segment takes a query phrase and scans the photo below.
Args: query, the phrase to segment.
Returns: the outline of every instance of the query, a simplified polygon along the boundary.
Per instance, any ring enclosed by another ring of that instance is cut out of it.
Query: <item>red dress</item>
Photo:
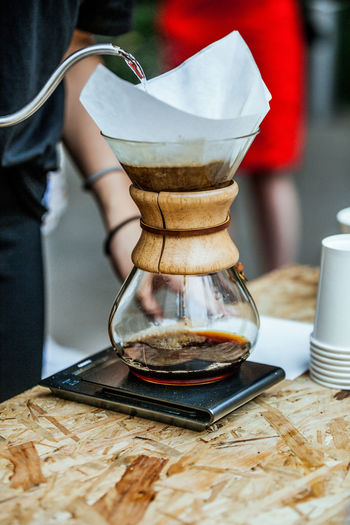
[[[164,38],[166,63],[169,68],[175,67],[204,47],[234,30],[238,30],[250,49],[261,73],[263,79],[272,95],[271,108],[261,125],[261,132],[255,139],[242,164],[242,168],[248,170],[284,170],[295,166],[300,159],[303,141],[304,63],[304,49],[301,22],[295,0],[164,0],[158,19],[159,28]]]

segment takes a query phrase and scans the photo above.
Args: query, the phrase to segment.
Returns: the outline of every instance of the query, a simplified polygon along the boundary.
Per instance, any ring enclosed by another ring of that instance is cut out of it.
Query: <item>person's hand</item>
[[[141,285],[138,291],[138,299],[142,307],[148,315],[153,317],[155,320],[163,318],[163,312],[162,308],[155,298],[155,292],[161,288],[166,287],[175,293],[183,293],[183,275],[169,275],[148,273],[143,276],[143,279]]]
[[[110,243],[111,262],[115,272],[119,279],[123,282],[129,274],[133,266],[131,255],[134,248],[141,234],[141,229],[138,221],[135,220],[122,227],[113,237]],[[162,310],[155,298],[153,293],[154,289],[154,285],[157,281],[157,275],[149,273],[144,276],[141,287],[139,290],[137,298],[147,315],[157,318],[162,318]]]
[[[141,234],[141,229],[138,221],[135,220],[124,226],[114,235],[110,243],[111,258],[111,262],[116,274],[122,282],[126,279],[133,266],[131,255],[134,248]],[[182,291],[183,285],[183,277],[175,275],[171,276],[167,275],[148,273],[144,274],[141,285],[139,289],[137,298],[146,314],[156,319],[164,317],[161,307],[155,298],[154,292],[165,286],[170,287],[173,291],[178,292]]]

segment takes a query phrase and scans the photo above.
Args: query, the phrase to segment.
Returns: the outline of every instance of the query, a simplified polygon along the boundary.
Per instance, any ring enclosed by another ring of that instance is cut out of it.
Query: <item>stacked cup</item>
[[[350,233],[350,207],[340,210],[337,214],[337,219],[340,229],[341,233]]]
[[[350,389],[350,234],[332,235],[322,240],[321,264],[315,315],[314,328],[310,338],[310,376],[314,381],[327,387],[336,388]]]

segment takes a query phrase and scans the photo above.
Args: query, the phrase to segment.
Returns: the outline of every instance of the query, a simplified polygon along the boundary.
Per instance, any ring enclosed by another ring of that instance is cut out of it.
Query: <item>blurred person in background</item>
[[[297,254],[300,231],[300,217],[299,200],[292,173],[300,162],[304,140],[304,43],[303,30],[297,2],[293,0],[163,0],[157,19],[157,23],[163,42],[163,63],[167,69],[175,67],[204,47],[237,29],[250,49],[260,71],[263,79],[272,95],[271,108],[261,125],[261,131],[255,139],[240,168],[250,175],[249,180],[257,215],[258,232],[264,259],[265,269],[269,270],[294,261]]]
[[[111,260],[116,270],[124,278],[131,268],[130,253],[139,235],[139,227],[135,219],[139,212],[129,196],[129,180],[117,164],[114,155],[101,136],[97,127],[79,102],[81,89],[101,59],[97,57],[89,57],[78,63],[67,73],[64,88],[62,83],[36,114],[25,121],[12,127],[0,128],[0,402],[34,385],[41,379],[44,326],[44,294],[41,240],[41,222],[46,209],[43,203],[47,180],[47,173],[57,168],[56,145],[62,139],[92,191],[100,208],[107,232],[114,230],[115,234],[110,240]],[[59,0],[21,0],[14,3],[2,2],[0,6],[0,26],[1,30],[0,51],[0,115],[8,115],[18,110],[34,98],[65,56],[83,47],[94,43],[92,34],[118,35],[131,29],[132,0]],[[103,176],[91,179],[92,175],[103,172]]]

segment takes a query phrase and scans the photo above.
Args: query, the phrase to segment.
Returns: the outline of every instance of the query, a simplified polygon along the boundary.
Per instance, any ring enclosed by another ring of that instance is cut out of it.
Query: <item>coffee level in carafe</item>
[[[140,340],[123,344],[124,361],[132,363],[131,371],[138,377],[151,382],[166,384],[201,384],[214,382],[223,379],[235,371],[241,362],[245,360],[249,354],[251,345],[247,339],[239,335],[216,331],[165,332],[161,334],[146,337]]]

